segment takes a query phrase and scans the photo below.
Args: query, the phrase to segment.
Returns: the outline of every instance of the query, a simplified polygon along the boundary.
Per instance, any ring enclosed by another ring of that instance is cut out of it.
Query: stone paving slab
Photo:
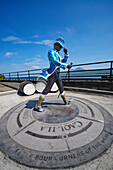
[[[13,94],[18,92],[16,91],[18,90],[10,90],[12,91],[8,91],[0,92],[0,96]]]
[[[8,91],[15,90],[13,88],[9,87],[6,86],[0,83],[0,92]]]
[[[84,164],[85,165],[81,165],[74,168],[69,168],[72,169],[77,170],[88,169],[92,169],[90,170],[97,169],[103,169],[108,170],[113,169],[113,146],[111,146],[105,153],[98,158],[96,158],[96,159]],[[81,94],[77,93],[67,92],[68,95],[73,96],[76,98],[81,98],[85,100],[87,99],[93,102],[98,103],[96,104],[103,107],[101,108],[103,108],[113,116],[113,97],[111,96],[101,96],[95,95]],[[20,103],[25,102],[27,99],[28,101],[28,102],[35,98],[36,98],[40,95],[36,94],[32,96],[19,96],[16,94],[14,94],[7,97],[5,96],[1,96],[2,102],[0,102],[1,111],[0,116],[3,116],[8,110],[17,105]],[[20,169],[27,170],[25,169],[31,170],[36,169],[38,168],[29,168],[27,167],[16,163],[7,157],[2,153],[0,153],[0,168],[4,170],[5,169],[11,170],[15,169],[16,170]],[[94,146],[95,148],[98,147],[101,151],[101,148],[99,144],[97,144]],[[100,121],[104,121],[100,118],[102,117],[97,118],[102,120]],[[109,128],[106,128],[106,132],[108,129]],[[35,113],[34,111],[34,115],[35,117]],[[51,95],[54,96],[54,94]],[[84,116],[82,115],[81,115],[79,116]],[[48,96],[50,96],[49,94]],[[62,167],[61,169],[63,169]],[[32,103],[31,104],[32,106]],[[105,136],[104,137],[105,139]],[[107,136],[106,137],[107,139]]]
[[[19,89],[20,82],[1,82],[2,85],[7,85],[5,86],[10,87],[17,90]]]

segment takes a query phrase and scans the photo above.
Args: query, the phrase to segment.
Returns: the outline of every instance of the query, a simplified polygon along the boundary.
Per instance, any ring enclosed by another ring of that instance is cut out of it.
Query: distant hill
[[[71,70],[76,71],[81,71],[85,70],[85,69],[81,67],[77,67],[77,68]]]

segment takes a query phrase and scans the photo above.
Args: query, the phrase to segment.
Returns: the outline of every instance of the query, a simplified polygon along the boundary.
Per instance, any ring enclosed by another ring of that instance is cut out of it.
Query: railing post
[[[9,80],[11,77],[9,72],[9,74]]]
[[[111,60],[110,64],[111,62],[110,67],[110,81],[112,78],[112,71],[113,67],[112,69],[113,65],[112,63],[113,63]]]
[[[30,71],[28,71],[28,78],[30,81]]]
[[[70,69],[68,69],[68,84],[70,80]]]
[[[2,73],[3,77],[3,81],[5,78],[4,73],[3,75]]]
[[[17,71],[17,78],[19,81],[19,73]]]

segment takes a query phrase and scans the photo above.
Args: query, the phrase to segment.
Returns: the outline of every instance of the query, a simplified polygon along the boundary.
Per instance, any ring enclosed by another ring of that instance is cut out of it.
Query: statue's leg
[[[62,98],[66,106],[67,104],[68,106],[68,103],[66,99],[65,93],[64,91],[61,95]]]
[[[61,80],[60,75],[56,81],[56,83],[60,91],[60,94],[65,104],[66,106],[67,104],[67,102],[64,90],[62,79]]]
[[[38,103],[36,105],[37,110],[41,112],[43,111],[42,105],[42,101],[43,102],[45,97],[50,91],[55,81],[55,78],[53,74],[52,77],[51,75],[48,79],[48,82],[45,88],[42,93],[39,97]]]
[[[43,100],[44,102],[45,95],[41,94],[39,97],[38,103],[36,104],[35,108],[40,112],[44,111],[43,110],[42,105],[41,107]]]

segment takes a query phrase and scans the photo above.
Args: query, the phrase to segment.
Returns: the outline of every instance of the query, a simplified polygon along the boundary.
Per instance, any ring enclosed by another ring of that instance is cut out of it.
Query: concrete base
[[[49,169],[52,168],[64,168],[73,167],[84,163],[97,157],[110,147],[112,143],[113,139],[113,119],[111,115],[101,106],[89,100],[77,97],[69,96],[68,95],[67,99],[72,101],[69,106],[65,106],[62,101],[62,100],[57,98],[57,96],[48,96],[43,104],[44,111],[43,113],[37,112],[34,108],[35,104],[37,103],[37,99],[30,100],[17,105],[7,112],[0,121],[0,148],[3,152],[16,161],[22,164],[32,167]]]
[[[65,169],[74,170],[97,170],[112,170],[113,166],[113,145],[111,145],[108,150],[107,150],[100,155],[102,156],[96,157],[95,158],[95,159],[89,161],[84,164],[70,168],[67,168]],[[0,113],[0,117],[1,117],[8,111],[23,102],[27,103],[30,101],[37,102],[39,95],[37,93],[31,96],[20,96],[15,93],[13,94],[9,94],[7,93],[6,95],[0,96],[0,109],[1,109]],[[101,95],[93,94],[95,95],[90,94],[80,93],[76,93],[73,91],[70,92],[66,91],[66,96],[72,96],[76,98],[86,99],[91,102],[96,103],[99,105],[112,115],[111,117],[112,119],[113,113],[113,97],[109,95]],[[21,170],[19,169],[26,170],[37,170],[40,168],[36,168],[28,167],[26,166],[16,162],[6,155],[4,153],[0,152],[0,169],[4,170],[8,169],[9,170]],[[48,94],[47,98],[51,96],[53,100],[55,95],[56,94]],[[98,147],[99,149],[100,145],[98,143],[97,145],[93,147],[93,149]],[[65,140],[63,141],[66,141],[67,137],[66,135],[63,136]],[[24,151],[23,156],[25,157],[27,156]],[[25,115],[24,119],[26,120],[27,115]],[[62,166],[60,169],[64,170],[65,168],[63,168]],[[81,156],[78,157],[81,157],[83,153],[80,153]],[[48,169],[46,168],[44,168],[44,170]],[[32,102],[29,103],[29,104],[31,103],[32,106]],[[106,138],[104,138],[103,143],[105,139]],[[45,102],[47,102],[46,99]],[[96,152],[96,150],[93,151]],[[79,149],[78,152],[79,154]],[[71,136],[70,138],[72,138]],[[66,142],[64,143],[66,144]],[[51,169],[50,167],[49,169]],[[58,169],[57,167],[56,169]],[[58,96],[58,93],[57,94]],[[13,148],[13,145],[12,146]],[[88,153],[88,150],[87,151]],[[89,153],[90,155],[90,152]],[[65,158],[66,160],[66,157]]]

